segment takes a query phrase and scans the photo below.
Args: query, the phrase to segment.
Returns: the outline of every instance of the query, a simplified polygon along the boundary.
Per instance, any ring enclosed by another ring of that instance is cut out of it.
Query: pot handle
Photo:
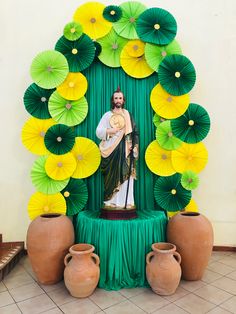
[[[146,257],[146,263],[149,264],[150,264],[151,258],[152,257],[156,254],[152,251],[148,253]]]
[[[94,253],[91,254],[92,259],[94,259],[96,265],[99,266],[100,262],[100,260],[99,256]]]
[[[174,252],[173,255],[175,259],[176,259],[179,264],[181,263],[181,256],[178,252]]]
[[[64,261],[65,266],[67,266],[69,262],[68,259],[72,257],[73,256],[69,253],[65,256]]]

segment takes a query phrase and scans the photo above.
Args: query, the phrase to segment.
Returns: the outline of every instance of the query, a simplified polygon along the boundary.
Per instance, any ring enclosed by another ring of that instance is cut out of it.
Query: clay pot
[[[74,229],[71,220],[66,216],[59,214],[44,214],[33,220],[29,226],[27,233],[27,251],[33,270],[36,275],[38,281],[43,284],[54,284],[62,280],[64,268],[64,257],[68,251],[69,247],[74,243]]]
[[[203,277],[204,271],[208,264],[211,254],[213,246],[213,231],[212,226],[208,219],[203,215],[199,213],[193,212],[181,212],[172,217],[169,221],[167,228],[167,237],[168,241],[175,244],[179,253],[181,254],[182,262],[181,260],[182,275],[183,279],[188,280],[199,280]]]
[[[153,252],[148,253],[146,257],[147,266],[146,267],[146,271],[147,279],[152,289],[156,294],[163,295],[169,295],[174,294],[179,284],[181,276],[181,268],[180,266],[181,258],[180,254],[176,252],[176,246],[170,243],[154,243],[152,246]]]
[[[64,278],[65,284],[71,295],[75,297],[82,298],[87,297],[91,295],[95,289],[98,283],[100,275],[100,267],[99,269],[100,259],[96,254],[92,253],[95,248],[89,244],[84,244],[82,243],[73,245],[69,250],[70,253],[65,256],[64,262],[66,266],[64,273]]]

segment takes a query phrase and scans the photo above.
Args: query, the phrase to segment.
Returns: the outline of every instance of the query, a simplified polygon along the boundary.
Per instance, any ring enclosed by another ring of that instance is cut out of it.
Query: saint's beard
[[[120,102],[116,103],[115,102],[115,106],[117,109],[122,108],[122,103],[118,103]]]

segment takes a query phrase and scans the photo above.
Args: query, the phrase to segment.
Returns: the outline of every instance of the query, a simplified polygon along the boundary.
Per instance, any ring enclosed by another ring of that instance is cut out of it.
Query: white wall
[[[143,1],[148,7],[159,6],[171,12],[176,18],[178,25],[177,39],[180,43],[184,53],[193,63],[197,71],[197,82],[191,94],[191,101],[203,105],[211,116],[212,124],[211,132],[205,141],[209,152],[209,162],[206,168],[200,175],[201,182],[199,188],[192,194],[199,205],[200,211],[210,219],[214,227],[216,245],[225,245],[236,246],[236,148],[234,144],[236,136],[236,114],[234,93],[235,89],[236,60],[236,0],[171,0]],[[32,83],[29,73],[29,67],[34,56],[41,51],[53,48],[55,43],[60,36],[65,24],[71,20],[75,10],[83,1],[69,0],[0,0],[0,29],[1,33],[0,64],[0,83],[1,89],[0,100],[1,104],[0,141],[1,152],[0,157],[0,233],[3,233],[5,240],[25,240],[26,231],[29,223],[27,212],[27,205],[29,197],[34,191],[29,175],[32,164],[36,157],[30,153],[22,146],[20,137],[21,129],[26,120],[29,116],[25,110],[22,100],[25,89]],[[103,1],[104,4],[118,4],[124,1]]]

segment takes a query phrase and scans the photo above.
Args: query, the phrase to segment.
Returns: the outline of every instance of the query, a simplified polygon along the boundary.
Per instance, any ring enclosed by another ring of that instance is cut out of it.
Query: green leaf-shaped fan
[[[61,192],[62,194],[65,198],[67,206],[67,216],[71,216],[76,214],[82,210],[86,204],[88,199],[88,192],[86,184],[81,179],[77,179],[71,178],[67,186]]]
[[[167,119],[163,118],[162,117],[155,113],[155,115],[153,117],[153,122],[156,127],[158,127],[162,122],[167,121],[165,120]]]
[[[203,140],[207,135],[210,129],[210,118],[206,110],[201,106],[197,104],[191,103],[190,104],[187,110],[183,115],[178,118],[172,120],[171,125],[174,135],[181,139],[184,142],[192,144],[197,143]]]
[[[159,206],[163,208],[168,211],[177,211],[183,209],[190,202],[191,198],[191,191],[189,191],[183,188],[180,182],[182,176],[178,173],[168,177],[159,177],[157,180],[155,184],[154,191],[154,195],[155,199]]]
[[[120,19],[122,15],[122,11],[120,7],[118,6],[112,5],[110,5],[106,7],[103,12],[103,17],[110,22],[116,22]]]
[[[98,58],[102,62],[106,65],[110,67],[120,67],[120,55],[123,48],[126,44],[128,40],[121,37],[112,29],[106,36],[98,40],[98,43],[102,46],[102,50]]]
[[[44,51],[40,53],[33,59],[30,70],[31,76],[34,82],[39,86],[46,89],[51,89],[56,87],[62,83],[65,79],[69,71],[68,63],[65,57],[60,52],[52,50],[47,50],[49,51]]]
[[[85,69],[90,66],[94,59],[95,53],[95,48],[93,42],[90,38],[90,37],[84,34],[77,40],[73,41],[71,41],[67,39],[63,36],[57,41],[55,48],[55,50],[60,51],[66,58],[68,62],[69,66],[70,72],[79,72]]]
[[[182,173],[181,182],[182,186],[187,190],[191,190],[196,189],[199,183],[199,179],[198,175],[194,172],[190,170],[189,170]]]
[[[117,34],[125,38],[130,39],[139,39],[138,35],[136,31],[136,22],[140,14],[146,10],[146,8],[142,3],[135,1],[130,1],[123,3],[119,6],[122,10],[122,16],[119,21],[113,24],[113,27]]]
[[[56,155],[63,155],[69,152],[73,147],[75,143],[75,133],[73,129],[63,124],[57,124],[49,128],[45,135],[44,140],[45,145],[48,150],[52,153]]]
[[[152,44],[147,43],[145,46],[145,57],[148,64],[151,68],[157,72],[158,70],[159,65],[166,56],[174,54],[182,54],[181,48],[177,41],[175,40],[174,39],[171,43],[165,46],[160,46]]]
[[[61,180],[55,180],[49,177],[46,172],[45,169],[45,165],[47,158],[47,156],[40,156],[34,163],[31,172],[31,176],[32,182],[35,187],[37,191],[46,194],[55,194],[61,191],[65,188],[69,181],[69,179]]]
[[[174,136],[172,131],[170,121],[164,121],[157,127],[156,134],[156,138],[159,145],[163,148],[167,150],[175,150],[179,148],[182,142],[181,140]]]
[[[175,38],[177,30],[177,24],[175,18],[167,11],[163,9],[159,8],[150,8],[143,12],[139,17],[137,21],[137,32],[139,36],[143,41],[155,44],[162,45],[166,45],[170,43]]]
[[[80,24],[77,22],[69,22],[71,23],[66,24],[64,28],[63,33],[65,38],[71,41],[74,41],[78,39],[82,35],[83,31],[81,24]]]
[[[67,100],[60,96],[60,95],[56,90],[51,96],[49,100],[49,111],[54,120],[60,123],[64,124],[68,126],[74,126],[79,124],[86,118],[88,111],[88,105],[87,101],[85,97],[80,98],[80,99],[75,101],[71,101]]]
[[[159,81],[162,86],[166,91],[172,95],[178,96],[186,94],[192,89],[195,83],[196,79],[196,73],[193,65],[187,57],[177,54],[166,56],[160,64],[158,70]]]
[[[48,101],[50,97],[54,90],[55,89],[44,89],[38,86],[34,83],[29,86],[25,92],[24,97],[24,104],[27,111],[34,117],[40,119],[46,119],[51,118],[51,116],[48,109]]]

